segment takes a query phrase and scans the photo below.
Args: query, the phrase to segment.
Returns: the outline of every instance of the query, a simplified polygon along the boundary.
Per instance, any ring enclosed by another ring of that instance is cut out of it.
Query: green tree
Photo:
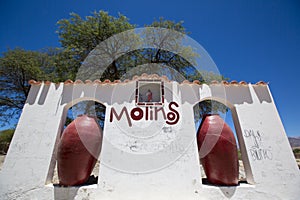
[[[153,29],[147,29],[142,33],[142,37],[146,38],[154,48],[148,49],[141,49],[131,52],[127,52],[122,57],[115,58],[120,54],[129,46],[133,46],[138,44],[140,38],[136,37],[131,41],[127,41],[133,37],[125,37],[120,41],[116,41],[109,37],[122,32],[135,28],[135,25],[130,24],[127,18],[123,15],[119,14],[118,18],[109,15],[103,11],[94,12],[92,16],[87,16],[84,20],[77,13],[72,13],[70,19],[63,19],[58,22],[59,27],[57,32],[59,35],[60,41],[63,48],[60,61],[64,63],[58,64],[57,70],[61,72],[69,71],[69,75],[63,74],[62,79],[67,77],[74,80],[76,77],[76,72],[83,63],[90,52],[96,48],[95,54],[107,55],[105,59],[111,61],[106,69],[100,70],[97,68],[91,73],[94,77],[87,77],[90,79],[108,79],[112,80],[120,79],[136,66],[149,63],[163,64],[174,69],[168,73],[161,71],[162,74],[174,74],[172,72],[176,72],[188,79],[194,78],[197,74],[199,79],[200,74],[190,70],[193,66],[195,58],[199,56],[189,47],[181,45],[181,40],[186,32],[182,22],[175,22],[161,18],[148,25],[144,25],[147,27],[158,27],[176,31],[183,34],[165,34],[162,32],[153,32]],[[89,70],[104,61],[95,59],[87,61],[91,63]],[[105,40],[110,38],[109,42],[102,46],[96,46]],[[134,70],[134,73],[144,73],[145,69],[140,70],[142,71]],[[180,56],[173,52],[179,52],[185,56]],[[162,49],[167,48],[175,51],[166,51]],[[163,36],[161,38],[152,36],[157,35]],[[175,75],[172,79],[178,79]],[[98,73],[100,77],[95,76]],[[185,58],[189,58],[188,62]],[[189,73],[186,71],[192,71]]]
[[[8,150],[10,142],[11,142],[13,135],[15,130],[13,129],[9,129],[1,131],[0,132],[0,154],[6,154]]]
[[[6,130],[0,131],[0,143],[10,143],[10,142],[12,139],[13,135],[15,131],[14,129],[8,129]]]
[[[140,49],[130,52],[128,52],[114,61],[118,75],[117,77],[110,78],[109,76],[110,66],[106,71],[102,79],[109,77],[110,80],[119,79],[131,78],[135,75],[140,75],[143,73],[156,73],[159,75],[168,75],[171,80],[183,81],[185,79],[189,79],[189,76],[195,72],[187,73],[188,69],[196,70],[193,67],[195,60],[199,55],[193,51],[191,47],[185,46],[182,44],[182,40],[186,32],[182,22],[176,22],[160,18],[149,25],[145,25],[145,29],[139,34],[139,40],[144,42],[147,46],[151,46],[153,48]],[[136,66],[141,66],[145,66],[137,69]],[[145,65],[150,63],[155,65]],[[161,29],[153,29],[155,28],[163,28]],[[169,51],[165,50],[169,48]]]
[[[127,30],[134,28],[135,26],[130,24],[125,16],[121,15],[117,18],[112,17],[101,10],[100,12],[94,12],[93,16],[89,16],[83,19],[78,15],[72,12],[70,19],[66,19],[58,21],[59,27],[59,33],[61,44],[71,54],[70,58],[76,58],[76,70],[70,69],[73,74],[83,62],[89,72],[81,71],[78,77],[81,79],[109,79],[112,81],[119,79],[131,78],[135,75],[140,75],[143,73],[150,73],[154,71],[160,75],[168,75],[170,79],[180,81],[185,79],[192,80],[198,80],[202,83],[208,82],[212,80],[223,80],[223,77],[210,72],[200,72],[194,67],[196,64],[195,59],[200,56],[189,46],[184,46],[181,42],[187,32],[183,25],[183,22],[176,22],[160,18],[149,25],[145,25],[146,29],[139,35],[129,34],[131,36],[125,35],[119,35],[117,41],[109,37]],[[226,113],[226,107],[217,102],[207,101],[199,105],[200,118],[205,113],[209,113],[216,110]],[[141,49],[133,51],[129,51],[119,57],[116,56],[123,53],[129,47],[138,45],[142,39],[146,39],[148,45],[155,48]],[[136,68],[136,66],[141,66],[146,63],[165,65],[167,68],[145,66],[147,67]],[[150,27],[164,28],[178,32],[177,34],[171,34],[163,29],[151,29]],[[133,37],[134,41],[127,41]],[[89,55],[93,49],[93,56]],[[86,110],[91,110],[89,105]],[[169,48],[171,51],[164,50]],[[98,45],[101,41],[102,45]]]
[[[63,74],[59,73],[61,75],[61,79],[65,79],[67,77],[74,80],[78,69],[87,56],[99,43],[116,34],[131,29],[135,28],[135,25],[129,23],[128,18],[121,14],[120,13],[118,17],[114,17],[103,11],[93,12],[93,16],[88,16],[83,19],[76,13],[71,13],[71,19],[63,19],[58,21],[58,30],[57,32],[59,36],[62,49],[61,54],[59,54],[58,60],[62,61],[56,63],[58,72],[64,72]],[[69,75],[64,73],[69,72]]]
[[[112,80],[130,78],[134,75],[140,75],[145,72],[150,73],[154,71],[159,75],[163,75],[167,74],[170,79],[180,81],[184,79],[194,80],[198,79],[202,83],[213,79],[222,80],[224,77],[206,72],[201,73],[195,69],[195,59],[200,56],[191,47],[182,45],[181,41],[185,34],[187,33],[182,22],[175,22],[161,18],[148,25],[145,25],[146,29],[139,35],[132,34],[128,38],[125,32],[121,41],[114,40],[114,35],[120,33],[134,29],[136,26],[130,23],[127,17],[121,14],[117,17],[112,16],[103,11],[93,12],[92,15],[82,18],[77,13],[72,13],[69,19],[62,19],[57,22],[58,28],[57,32],[62,46],[58,48],[48,48],[40,52],[28,51],[21,49],[9,50],[5,52],[0,60],[0,120],[5,121],[18,114],[23,106],[29,91],[28,80],[32,79],[39,80],[50,80],[56,82],[68,79],[75,80],[82,65],[87,65],[96,66],[104,60],[97,60],[97,54],[105,55],[108,62],[104,69],[95,68],[95,71],[93,79],[108,79]],[[153,48],[140,49],[128,52],[126,49],[130,48],[134,49],[145,38]],[[176,31],[182,34],[168,34],[161,29],[157,32],[149,27],[157,27],[164,28]],[[157,64],[166,66],[166,68],[149,68],[145,67],[135,68],[148,63]],[[86,110],[87,114],[94,108],[90,104],[86,104]],[[96,56],[91,59],[87,58],[92,50]],[[101,112],[104,108],[97,109],[97,113]],[[85,76],[79,76],[83,81]],[[152,37],[157,34],[161,37]],[[109,37],[110,43],[106,42]],[[209,104],[204,106],[209,108]],[[172,51],[164,50],[168,49]]]
[[[8,123],[15,117],[13,116],[18,116],[25,102],[29,92],[30,86],[27,82],[31,79],[38,80],[44,80],[49,78],[50,74],[46,74],[47,70],[49,71],[49,67],[51,62],[47,54],[38,52],[24,50],[24,49],[17,48],[13,50],[9,50],[2,55],[4,56],[0,58],[0,119],[3,125]]]

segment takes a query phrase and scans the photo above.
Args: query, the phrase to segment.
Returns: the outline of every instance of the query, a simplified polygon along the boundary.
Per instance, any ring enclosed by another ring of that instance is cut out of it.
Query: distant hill
[[[292,148],[293,147],[300,147],[300,137],[288,137],[289,142]]]

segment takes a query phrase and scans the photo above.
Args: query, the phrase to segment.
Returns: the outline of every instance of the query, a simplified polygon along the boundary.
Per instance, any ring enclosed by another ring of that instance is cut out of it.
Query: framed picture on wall
[[[157,105],[158,106],[163,105],[164,101],[164,88],[163,81],[159,80],[138,80],[136,84],[136,104],[140,106],[153,106]]]

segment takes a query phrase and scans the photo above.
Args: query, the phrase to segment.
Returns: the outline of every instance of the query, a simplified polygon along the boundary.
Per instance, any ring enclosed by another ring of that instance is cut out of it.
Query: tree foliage
[[[14,115],[18,115],[24,104],[28,95],[30,86],[27,82],[31,79],[38,80],[44,80],[49,78],[50,74],[47,74],[46,72],[51,62],[47,54],[33,51],[27,51],[23,49],[17,48],[13,50],[9,50],[2,55],[4,56],[0,58],[0,121],[6,122],[12,119]]]
[[[128,18],[120,13],[118,17],[114,17],[103,11],[94,12],[92,16],[88,16],[83,19],[76,13],[71,13],[71,17],[68,19],[63,19],[58,21],[58,33],[62,49],[57,60],[57,69],[60,73],[61,79],[65,79],[67,77],[74,80],[78,69],[89,53],[101,42],[114,35],[122,32],[127,30],[135,28],[135,25],[129,23]],[[65,74],[67,71],[70,74]],[[64,72],[62,75],[61,72]]]
[[[10,141],[11,141],[15,131],[14,129],[9,129],[1,131],[0,132],[0,143],[10,143]]]
[[[166,75],[167,73],[169,79],[179,81],[183,81],[183,79],[190,79],[192,74],[195,79],[199,79],[200,75],[196,78],[195,76],[201,74],[196,74],[196,71],[194,67],[195,63],[195,59],[200,56],[190,47],[183,45],[182,40],[187,33],[183,25],[183,22],[176,22],[160,18],[159,20],[155,20],[152,24],[144,26],[146,27],[141,34],[141,36],[150,48],[138,50],[133,55],[133,60],[135,60],[135,66],[149,63],[164,66],[157,69],[150,69],[146,67],[140,69],[140,71],[134,69],[134,74],[129,73],[127,76],[128,79],[134,75],[139,75],[146,72],[151,73],[151,70],[160,75]],[[153,29],[155,28],[161,28],[159,29]],[[130,54],[125,56],[131,56]]]
[[[199,80],[203,83],[212,80],[222,80],[224,77],[208,72],[200,72],[195,69],[195,59],[200,56],[191,47],[182,45],[181,41],[185,34],[187,34],[182,22],[176,22],[160,18],[151,24],[144,26],[146,27],[140,35],[132,35],[128,38],[125,32],[121,41],[115,40],[113,36],[117,34],[134,29],[136,26],[130,23],[127,17],[121,14],[116,17],[109,15],[106,11],[93,12],[92,15],[83,18],[72,12],[69,19],[62,19],[57,22],[58,27],[57,31],[61,45],[59,48],[48,48],[41,51],[28,51],[19,48],[5,52],[0,59],[0,119],[4,124],[20,113],[29,91],[29,86],[28,82],[30,79],[41,80],[50,80],[56,82],[64,81],[68,79],[75,80],[79,70],[82,65],[89,64],[93,66],[103,62],[103,60],[97,60],[96,56],[92,59],[87,58],[91,51],[106,56],[108,64],[99,74],[99,69],[95,68],[94,79],[108,79],[112,80],[130,78],[135,75],[154,72],[160,75],[168,75],[169,79],[180,81],[184,79],[195,80]],[[90,105],[90,103],[82,103],[76,107],[84,108],[87,115],[93,110],[103,115],[105,108],[98,105]],[[124,53],[124,50],[138,46],[142,40],[147,41],[152,48],[147,48],[130,51]],[[171,34],[163,29],[156,30],[150,27],[157,27],[175,31],[180,34]],[[209,112],[211,104],[205,104],[203,111]],[[153,68],[147,67],[146,63],[155,64]],[[102,42],[104,46],[97,45]],[[104,42],[102,41],[110,41],[110,43]]]
[[[10,143],[14,134],[15,129],[9,129],[1,131],[0,132],[0,154],[4,154],[5,155],[7,153],[9,146]]]

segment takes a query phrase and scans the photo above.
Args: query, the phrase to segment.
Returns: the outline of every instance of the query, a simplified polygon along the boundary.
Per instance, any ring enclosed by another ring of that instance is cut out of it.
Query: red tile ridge
[[[136,75],[132,77],[132,80],[136,80],[139,79],[139,76]]]
[[[69,85],[67,84],[71,84],[75,83],[71,80],[69,79],[65,81],[64,84]]]
[[[157,79],[162,80],[167,82],[171,82],[170,81],[167,77],[168,76],[162,75],[164,76],[160,76],[157,74],[149,74],[151,75],[144,73],[140,76],[136,75],[132,77],[132,81],[138,80],[141,79]]]
[[[186,80],[183,80],[181,84],[191,84],[191,82],[190,81],[185,79]]]
[[[215,80],[212,80],[210,84],[219,84],[219,81]]]
[[[49,85],[53,82],[49,81],[44,81],[45,86],[46,85]]]
[[[194,80],[193,83],[194,84],[200,85],[202,83],[198,80]]]
[[[130,81],[130,79],[126,79],[122,81],[120,80],[114,80],[113,82],[108,79],[106,79],[102,82],[101,80],[97,79],[93,81],[91,80],[84,80],[86,81],[79,80],[73,81],[69,79],[65,81],[64,82],[65,85],[74,84],[111,84],[128,83],[132,81],[134,81],[142,79],[157,79],[168,82],[172,82],[168,79],[168,77],[164,75],[162,76],[156,75],[158,74],[153,74],[149,75],[145,73],[144,73],[140,76],[135,75]],[[227,86],[232,85],[239,86],[237,85],[242,85],[246,86],[249,84],[245,81],[241,81],[239,82],[235,80],[233,80],[229,82],[225,80],[223,80],[220,82],[216,80],[212,80],[208,85],[222,84]],[[47,80],[43,81],[30,80],[27,82],[31,85],[39,85],[43,83],[46,85],[49,85],[54,82],[52,82]],[[191,82],[189,80],[185,79],[179,84],[195,84],[199,85],[203,84],[198,80],[195,80]],[[260,82],[255,83],[255,85],[267,85],[270,83],[262,81],[258,81]]]
[[[156,74],[152,74],[148,76],[152,79],[160,79],[162,78],[158,75]]]
[[[224,85],[229,85],[228,81],[223,80],[223,81],[220,82]]]
[[[83,81],[79,79],[75,81],[74,84],[83,84]]]
[[[260,81],[255,84],[256,85],[268,85],[268,83],[263,81]]]
[[[144,73],[140,76],[143,77],[148,77],[148,74],[146,73]]]
[[[102,83],[101,80],[97,79],[92,82],[95,84],[101,84]]]
[[[247,85],[249,84],[245,81],[240,81],[239,84],[242,85]]]
[[[233,80],[229,83],[233,85],[238,85],[239,83],[235,80]]]
[[[160,77],[165,81],[170,82],[170,81],[166,75],[164,75]]]
[[[94,83],[90,80],[85,80],[85,82],[84,80],[85,84],[90,84]]]
[[[40,81],[30,80],[27,82],[31,85],[38,85],[42,83]]]

